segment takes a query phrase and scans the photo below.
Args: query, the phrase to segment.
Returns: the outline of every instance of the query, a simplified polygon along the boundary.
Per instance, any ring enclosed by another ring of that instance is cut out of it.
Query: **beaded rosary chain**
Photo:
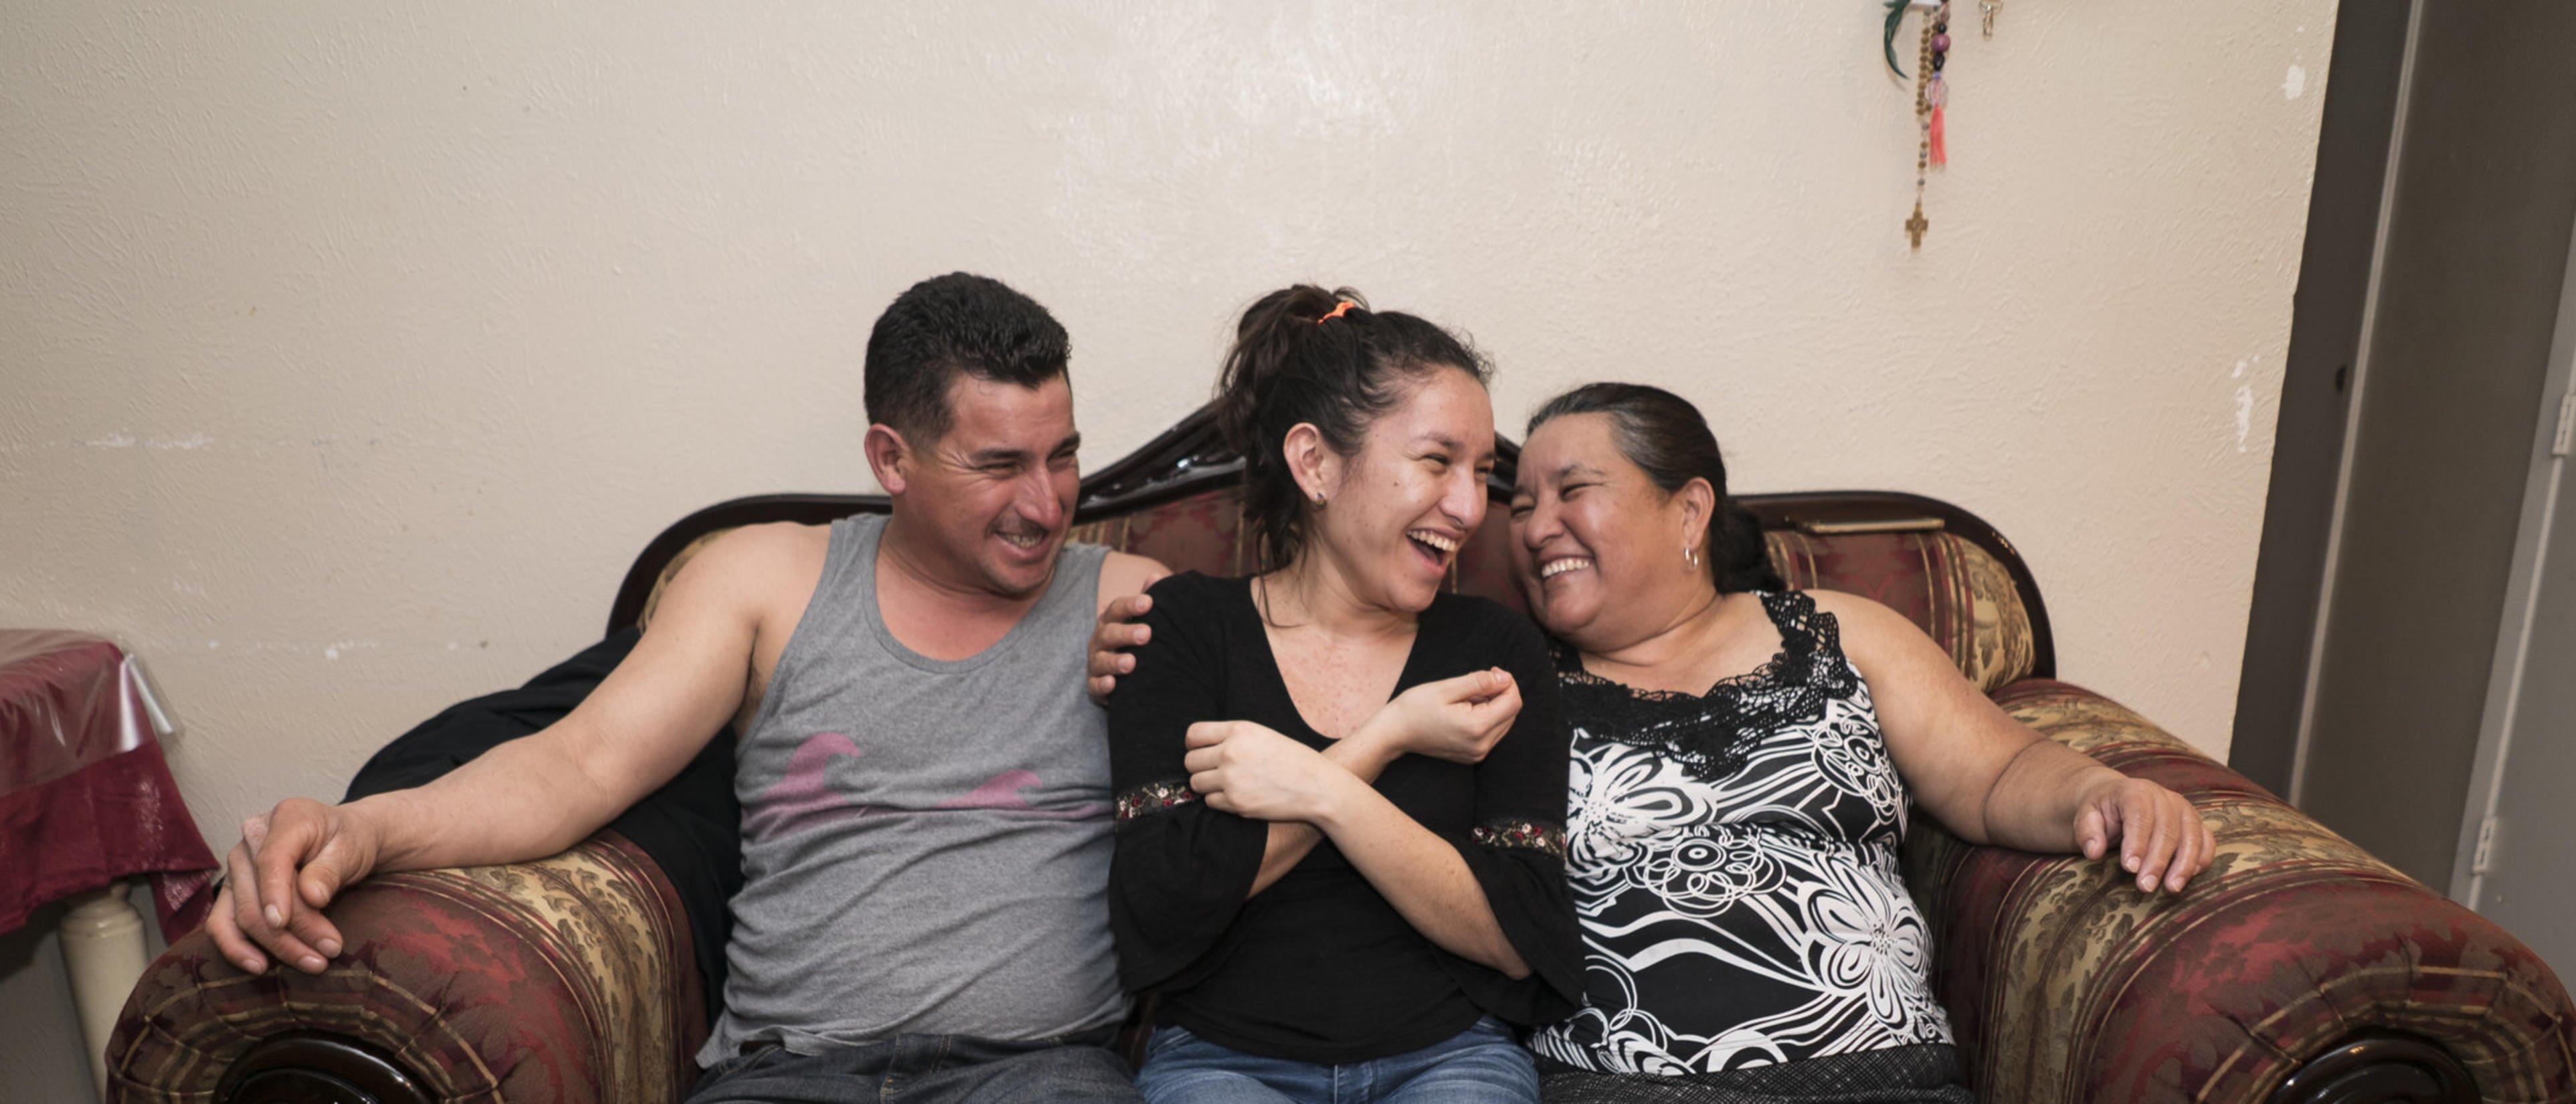
[[[1948,31],[1950,0],[1942,0],[1925,19],[1921,28],[1918,58],[1916,108],[1920,136],[1918,148],[1915,207],[1904,226],[1912,250],[1919,250],[1929,224],[1922,207],[1930,169],[1946,166],[1945,115],[1947,84],[1944,72],[1950,42]],[[1989,7],[1985,13],[1990,27],[1993,12]]]

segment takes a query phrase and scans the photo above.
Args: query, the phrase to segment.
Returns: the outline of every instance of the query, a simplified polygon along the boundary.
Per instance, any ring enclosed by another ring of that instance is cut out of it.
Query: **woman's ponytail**
[[[1751,511],[1729,497],[1724,497],[1717,517],[1712,522],[1708,557],[1713,567],[1717,589],[1722,593],[1745,591],[1778,591],[1788,589],[1771,560],[1759,520]]]
[[[1487,373],[1482,361],[1466,343],[1437,325],[1407,313],[1371,311],[1357,290],[1298,284],[1263,295],[1243,315],[1219,377],[1213,411],[1222,435],[1244,461],[1243,500],[1246,522],[1256,540],[1260,572],[1278,571],[1294,561],[1305,545],[1307,505],[1285,460],[1285,437],[1298,424],[1314,424],[1326,447],[1345,457],[1356,453],[1369,423],[1396,403],[1404,380],[1444,367],[1465,371],[1482,383]]]

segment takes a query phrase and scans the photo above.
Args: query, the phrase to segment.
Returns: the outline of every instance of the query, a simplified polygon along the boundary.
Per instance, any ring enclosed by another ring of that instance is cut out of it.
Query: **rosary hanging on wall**
[[[1949,91],[1945,68],[1951,44],[1949,33],[1950,0],[1886,0],[1883,46],[1888,66],[1901,78],[1907,76],[1898,64],[1894,44],[1907,10],[1922,9],[1915,99],[1919,135],[1915,203],[1912,213],[1903,225],[1911,249],[1918,250],[1930,225],[1921,207],[1930,170],[1946,167],[1946,107]],[[2004,0],[1979,0],[1983,37],[1992,38],[1995,17]]]

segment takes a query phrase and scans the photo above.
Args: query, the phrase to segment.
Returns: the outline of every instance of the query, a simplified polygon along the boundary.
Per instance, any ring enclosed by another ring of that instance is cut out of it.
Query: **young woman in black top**
[[[1160,995],[1158,1023],[1138,1082],[1148,1101],[1536,1101],[1536,1074],[1504,1023],[1542,1024],[1570,1012],[1580,992],[1580,947],[1561,865],[1568,740],[1543,639],[1531,623],[1492,603],[1442,592],[1458,547],[1482,522],[1495,440],[1480,360],[1450,333],[1410,314],[1371,312],[1356,294],[1300,285],[1264,296],[1243,317],[1219,387],[1222,423],[1245,459],[1245,519],[1261,550],[1260,574],[1236,580],[1184,574],[1155,585],[1135,668],[1108,704],[1119,826],[1110,893],[1122,976],[1130,991]]]

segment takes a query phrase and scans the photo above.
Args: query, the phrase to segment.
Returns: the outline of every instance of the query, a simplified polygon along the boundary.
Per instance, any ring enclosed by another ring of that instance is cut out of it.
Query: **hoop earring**
[[[1692,546],[1686,546],[1684,550],[1686,560],[1691,567],[1695,568],[1699,566],[1700,561],[1696,548]]]

